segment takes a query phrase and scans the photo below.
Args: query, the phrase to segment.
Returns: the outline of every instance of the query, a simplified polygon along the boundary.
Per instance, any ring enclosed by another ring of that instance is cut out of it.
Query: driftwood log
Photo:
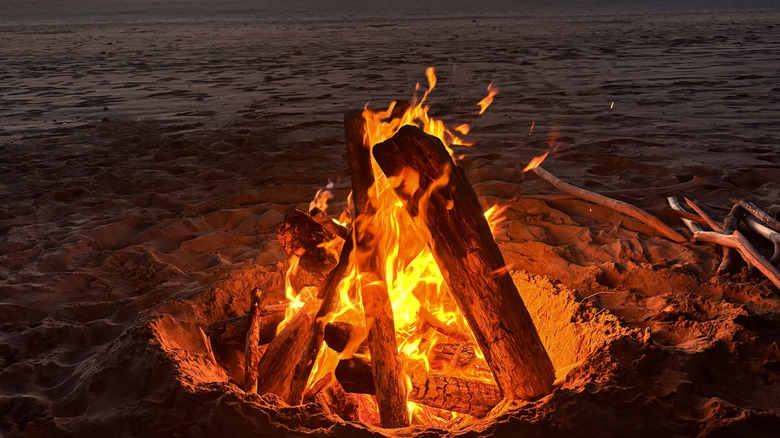
[[[425,372],[410,372],[412,389],[409,395],[409,400],[424,405],[471,415],[478,417],[483,417],[504,398],[496,385],[479,381]],[[369,360],[355,356],[351,359],[340,361],[334,374],[346,392],[372,394],[376,393],[371,373],[371,365]]]
[[[453,295],[473,333],[504,396],[511,399],[535,399],[550,393],[554,377],[554,369],[528,312],[509,273],[502,255],[494,240],[476,195],[463,170],[456,166],[440,140],[413,126],[404,126],[391,138],[373,147],[374,158],[388,178],[397,179],[411,170],[419,177],[401,181],[394,188],[410,215],[430,233],[432,253]],[[420,205],[423,198],[428,198],[427,205]]]
[[[780,232],[780,222],[769,214],[765,212],[753,203],[747,200],[740,200],[736,201],[732,201],[738,204],[748,212],[771,229],[777,232]]]
[[[680,243],[687,241],[680,233],[670,227],[654,216],[635,206],[589,191],[574,186],[564,182],[540,167],[533,168],[535,174],[548,182],[558,189],[580,198],[609,208],[634,218],[654,229],[665,237],[675,242]]]
[[[360,289],[370,341],[369,347],[372,360],[372,372],[380,418],[383,427],[396,428],[409,426],[409,419],[406,402],[406,391],[401,364],[398,354],[392,309],[383,273],[383,262],[377,254],[374,241],[376,237],[369,228],[375,208],[369,195],[369,189],[374,183],[370,146],[363,144],[366,132],[365,121],[361,111],[353,111],[346,114],[344,120],[346,141],[351,174],[355,212],[354,232],[356,244],[354,249],[358,268],[361,274]]]

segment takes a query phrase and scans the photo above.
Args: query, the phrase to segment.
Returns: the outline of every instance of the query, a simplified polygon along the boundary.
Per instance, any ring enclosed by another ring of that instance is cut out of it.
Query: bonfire
[[[494,205],[484,209],[460,166],[455,147],[467,146],[468,124],[447,129],[442,121],[430,117],[426,99],[437,81],[432,67],[427,70],[428,88],[420,98],[394,102],[382,111],[367,109],[346,113],[344,121],[352,190],[344,211],[331,212],[332,184],[318,192],[306,211],[292,210],[276,232],[290,258],[285,278],[285,302],[272,303],[272,291],[255,287],[249,292],[251,304],[247,314],[199,331],[210,360],[233,383],[249,394],[272,395],[290,406],[314,403],[341,419],[386,428],[400,428],[412,425],[454,427],[500,412],[505,403],[535,401],[550,394],[611,332],[624,333],[647,342],[649,334],[627,330],[605,315],[586,328],[571,329],[566,319],[583,308],[565,300],[563,306],[551,296],[567,293],[563,288],[521,272],[513,275],[491,233],[501,220],[502,207]],[[687,213],[675,198],[668,199],[696,238],[725,246],[723,270],[735,262],[732,247],[778,286],[779,224],[749,201],[739,201],[723,226],[707,216],[693,201],[687,201],[702,217]],[[633,206],[567,184],[540,167],[547,154],[532,159],[526,168],[561,190],[634,217],[670,241],[685,242],[686,238],[657,218]],[[767,262],[736,229],[740,220],[776,244],[773,260]],[[477,104],[482,115],[498,91],[490,84],[487,96]],[[703,232],[696,222],[711,224],[715,232]]]

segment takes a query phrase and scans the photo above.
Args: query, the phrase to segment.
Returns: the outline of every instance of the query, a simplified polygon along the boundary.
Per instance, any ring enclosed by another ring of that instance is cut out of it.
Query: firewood
[[[339,353],[343,352],[352,338],[354,331],[353,327],[351,324],[344,322],[334,322],[326,325],[324,331],[324,340],[328,347]],[[360,354],[365,354],[368,350],[368,340],[364,339],[356,348],[354,352]]]
[[[611,209],[635,218],[646,225],[654,229],[663,236],[675,242],[680,243],[687,241],[680,233],[670,227],[654,216],[635,206],[589,191],[574,186],[564,182],[548,172],[541,167],[537,167],[532,170],[540,177],[559,189],[580,198]]]
[[[300,267],[315,275],[321,276],[326,274],[338,263],[333,254],[320,245],[335,238],[336,234],[330,232],[304,212],[294,209],[285,216],[283,223],[278,226],[276,232],[279,240],[288,256],[298,256],[300,260]]]
[[[496,385],[475,380],[424,372],[411,372],[410,377],[412,389],[409,395],[409,400],[420,404],[475,416],[483,417],[504,398]],[[346,392],[375,394],[375,388],[370,373],[372,368],[369,360],[356,356],[351,359],[340,361],[334,374]]]
[[[213,324],[209,327],[206,331],[216,348],[229,348],[244,351],[246,337],[249,326],[249,313],[245,315],[233,318]],[[258,343],[260,345],[267,344],[271,342],[275,336],[277,327],[284,317],[285,310],[278,306],[267,306],[261,314]]]
[[[257,394],[273,393],[286,400],[289,396],[293,375],[304,350],[311,342],[310,338],[311,328],[314,321],[313,315],[308,312],[305,305],[288,323],[269,345],[258,366]]]
[[[765,212],[750,201],[746,200],[737,200],[739,201],[731,200],[738,204],[752,215],[762,222],[771,229],[777,232],[780,232],[780,221],[779,221],[770,215]]]
[[[420,179],[408,187],[402,181],[394,190],[404,204],[406,209],[422,229],[430,233],[432,253],[484,356],[504,396],[511,399],[535,399],[550,393],[554,379],[554,369],[529,314],[507,269],[502,255],[494,240],[476,195],[463,170],[456,166],[440,140],[413,126],[404,126],[390,139],[374,146],[374,157],[385,174],[394,180],[411,169]],[[421,211],[420,200],[426,197],[428,201]],[[434,182],[440,186],[433,191]]]
[[[329,379],[327,387],[313,395],[313,399],[322,404],[328,407],[329,410],[337,415],[341,418],[347,421],[360,421],[359,406],[355,394],[347,393],[333,376],[334,375],[330,374],[321,380]]]
[[[360,111],[354,111],[344,115],[345,133],[353,191],[353,200],[355,207],[355,220],[354,225],[356,246],[355,252],[361,277],[360,289],[370,342],[369,348],[372,359],[374,381],[376,388],[377,403],[382,426],[389,428],[408,427],[409,423],[406,401],[406,390],[403,380],[402,368],[398,355],[392,309],[383,273],[383,264],[372,247],[373,236],[365,228],[365,224],[370,222],[375,210],[369,195],[369,189],[374,183],[370,147],[364,144],[365,130],[365,121]]]
[[[353,247],[353,239],[349,239],[342,248],[338,264],[326,277],[318,289],[318,298],[322,299],[310,331],[308,343],[299,360],[291,383],[290,394],[287,400],[289,404],[294,405],[300,404],[313,367],[324,342],[325,318],[335,310],[338,294],[338,285],[346,274]]]
[[[256,286],[250,293],[250,310],[248,316],[248,328],[245,339],[245,346],[244,353],[245,359],[243,388],[246,392],[255,393],[257,389],[257,377],[260,354],[259,350],[261,313],[269,298],[269,293],[262,293]]]
[[[418,315],[418,316],[422,322],[422,329],[432,329],[443,335],[455,340],[465,343],[471,342],[471,338],[466,334],[461,332],[454,328],[449,326],[438,319],[425,308],[421,306]]]

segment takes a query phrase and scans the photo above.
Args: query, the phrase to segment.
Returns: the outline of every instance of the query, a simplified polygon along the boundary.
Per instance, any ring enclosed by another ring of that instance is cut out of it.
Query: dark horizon
[[[752,0],[736,2],[731,0],[688,0],[684,1],[664,0],[551,0],[542,4],[526,0],[495,0],[479,3],[467,0],[388,3],[375,1],[339,0],[324,2],[309,0],[286,2],[254,0],[231,0],[216,2],[205,0],[28,0],[1,0],[0,24],[57,23],[143,22],[164,21],[225,21],[248,20],[278,21],[322,20],[385,18],[390,19],[417,18],[462,17],[561,16],[660,13],[679,13],[699,11],[726,11],[778,9],[777,3],[770,0]]]

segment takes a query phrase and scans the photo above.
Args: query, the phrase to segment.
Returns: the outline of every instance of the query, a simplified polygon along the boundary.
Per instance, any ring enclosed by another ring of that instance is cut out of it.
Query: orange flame
[[[549,154],[549,152],[545,152],[543,155],[539,156],[533,158],[523,170],[523,172],[526,172],[534,169],[540,166],[541,164],[546,158]]]
[[[498,92],[498,88],[494,88],[492,82],[487,86],[489,94],[478,103],[480,108],[479,115],[483,114],[493,101],[494,97]]]

